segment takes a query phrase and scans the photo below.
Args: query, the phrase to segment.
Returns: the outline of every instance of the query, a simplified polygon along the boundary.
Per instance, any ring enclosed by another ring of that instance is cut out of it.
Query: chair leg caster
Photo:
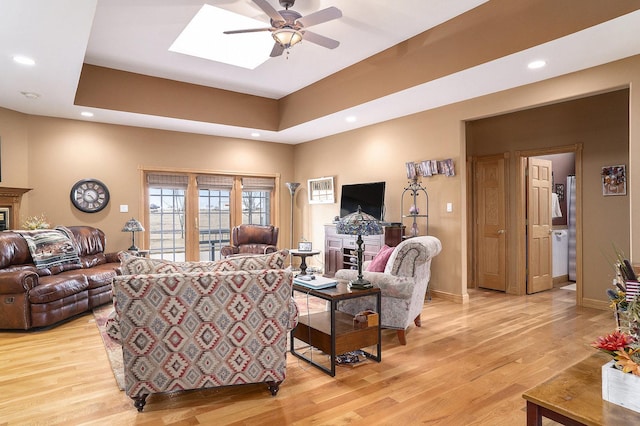
[[[279,386],[282,382],[269,381],[268,383],[267,381],[268,388],[271,393],[272,396],[276,396],[279,390]]]
[[[146,404],[146,399],[148,395],[144,394],[134,398],[134,405],[137,409],[138,412],[142,412],[144,407]]]

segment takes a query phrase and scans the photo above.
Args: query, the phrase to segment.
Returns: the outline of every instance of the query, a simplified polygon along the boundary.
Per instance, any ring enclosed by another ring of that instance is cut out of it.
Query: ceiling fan
[[[303,17],[299,12],[288,9],[294,5],[295,0],[279,0],[280,5],[286,10],[277,11],[265,0],[251,0],[270,17],[271,27],[263,28],[224,31],[224,34],[235,34],[253,32],[268,31],[272,31],[272,36],[276,42],[269,56],[274,57],[281,56],[285,49],[288,49],[302,40],[308,41],[330,49],[335,49],[340,43],[336,40],[321,35],[307,30],[309,27],[330,21],[341,17],[342,13],[337,7],[331,7],[320,10]]]

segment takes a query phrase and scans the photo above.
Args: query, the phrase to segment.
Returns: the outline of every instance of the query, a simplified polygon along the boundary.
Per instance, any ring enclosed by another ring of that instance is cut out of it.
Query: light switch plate
[[[452,212],[453,210],[452,203],[450,202],[449,201],[446,205],[446,211],[448,212]]]
[[[127,213],[128,211],[128,205],[120,205],[120,212],[123,213]]]

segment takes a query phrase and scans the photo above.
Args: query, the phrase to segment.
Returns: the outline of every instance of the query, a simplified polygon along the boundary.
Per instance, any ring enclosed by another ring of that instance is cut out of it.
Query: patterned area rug
[[[124,375],[122,348],[119,344],[111,339],[106,332],[105,325],[106,321],[111,313],[114,309],[112,304],[109,303],[96,308],[93,311],[94,318],[104,344],[112,369],[117,385],[120,390],[124,390],[124,386],[125,382]]]

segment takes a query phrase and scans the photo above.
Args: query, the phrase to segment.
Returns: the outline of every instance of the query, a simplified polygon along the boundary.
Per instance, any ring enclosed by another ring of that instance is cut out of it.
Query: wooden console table
[[[568,368],[549,380],[527,391],[523,395],[527,402],[527,426],[541,426],[543,416],[565,425],[625,425],[640,424],[640,414],[609,402],[602,399],[602,384],[601,367],[610,360],[610,356],[597,352],[584,360]]]

